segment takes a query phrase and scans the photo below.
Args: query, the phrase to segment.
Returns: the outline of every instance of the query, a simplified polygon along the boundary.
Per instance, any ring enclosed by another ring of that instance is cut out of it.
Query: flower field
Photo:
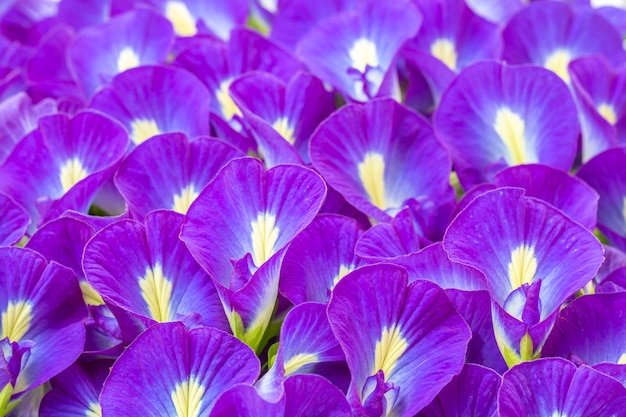
[[[419,0],[5,0],[0,7],[0,417],[626,417],[626,1]]]

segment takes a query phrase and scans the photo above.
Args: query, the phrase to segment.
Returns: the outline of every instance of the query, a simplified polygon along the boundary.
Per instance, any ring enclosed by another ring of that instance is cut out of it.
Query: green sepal
[[[268,369],[274,366],[274,364],[276,360],[277,353],[279,345],[279,342],[275,342],[275,343],[271,345],[268,349],[267,356],[268,354]]]
[[[19,400],[11,402],[11,397],[13,393],[13,386],[9,383],[7,383],[0,392],[0,417],[4,417],[8,415],[18,404]]]

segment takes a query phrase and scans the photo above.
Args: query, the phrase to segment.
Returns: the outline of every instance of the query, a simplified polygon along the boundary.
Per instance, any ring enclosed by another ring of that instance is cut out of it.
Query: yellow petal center
[[[172,209],[177,212],[182,214],[186,214],[190,206],[197,197],[198,197],[199,193],[195,191],[195,187],[191,184],[181,190],[180,194],[174,196],[174,203]]]
[[[0,339],[8,338],[12,342],[18,342],[26,334],[30,327],[32,319],[32,303],[25,301],[19,301],[17,302],[9,301],[7,308],[2,314],[2,332],[0,335]]]
[[[400,358],[408,348],[408,343],[403,337],[399,328],[395,324],[389,328],[385,327],[382,332],[381,339],[377,341],[375,348],[375,357],[374,366],[372,371],[372,375],[376,374],[379,369],[383,371],[386,381],[389,381],[390,376]]]
[[[141,119],[136,119],[131,122],[131,133],[130,135],[131,139],[135,145],[138,145],[150,138],[161,133],[155,120],[149,119],[143,119],[139,118]]]
[[[301,353],[294,356],[287,361],[284,365],[285,377],[295,372],[299,369],[305,365],[312,363],[317,363],[318,359],[316,355],[308,353]]]
[[[379,64],[376,45],[371,41],[364,38],[359,38],[353,45],[349,52],[349,56],[352,62],[352,67],[364,74],[368,66],[371,67],[378,67]]]
[[[433,56],[441,61],[452,71],[456,71],[457,67],[457,55],[454,43],[447,39],[441,38],[443,39],[437,39],[431,46],[430,51]]]
[[[171,394],[171,398],[176,412],[176,417],[198,417],[201,411],[202,401],[206,388],[198,382],[195,377],[190,377],[189,380],[177,384],[174,390]]]
[[[88,172],[84,168],[80,160],[76,157],[66,161],[66,163],[61,167],[60,174],[60,179],[61,183],[64,193],[65,193],[75,185],[82,180],[88,176]]]
[[[382,210],[388,209],[385,197],[385,183],[384,179],[385,165],[384,157],[380,154],[375,152],[369,152],[358,166],[358,171],[359,177],[369,198],[370,202]]]
[[[505,158],[509,165],[518,165],[527,162],[531,162],[526,150],[525,127],[525,123],[521,117],[506,107],[502,107],[497,111],[494,124],[494,129],[510,153]]]
[[[159,322],[166,322],[171,320],[171,307],[170,303],[172,292],[172,282],[165,278],[161,265],[157,263],[153,268],[148,267],[144,277],[139,280],[139,285],[141,292],[143,298],[147,304],[152,318]]]
[[[221,108],[223,116],[226,121],[230,121],[235,115],[242,116],[241,111],[232,99],[229,93],[229,89],[232,79],[228,79],[221,82],[218,90],[216,93],[216,98]]]
[[[568,66],[572,58],[572,57],[568,51],[563,49],[557,50],[548,57],[544,63],[544,67],[554,72],[555,73],[568,84],[570,83],[570,76],[568,70]]]
[[[295,141],[294,134],[294,128],[289,125],[289,120],[285,117],[283,117],[278,119],[273,123],[272,127],[285,139],[291,144],[293,145]]]
[[[118,72],[123,72],[130,69],[140,66],[139,56],[134,52],[132,48],[126,46],[120,53],[118,57],[117,64]]]
[[[531,283],[537,271],[537,259],[536,259],[533,247],[525,244],[523,244],[512,251],[511,257],[511,261],[508,266],[508,273],[511,284],[513,290],[518,288],[525,284]]]
[[[612,125],[615,125],[617,118],[614,108],[610,105],[606,103],[602,103],[597,109],[599,113],[606,121]]]
[[[260,266],[270,258],[274,253],[275,247],[278,237],[279,230],[276,226],[276,217],[273,215],[265,212],[259,214],[256,220],[251,223],[251,236],[253,253],[252,254],[253,259],[256,266]]]
[[[197,31],[195,20],[184,2],[178,1],[168,1],[165,6],[165,15],[172,24],[176,34],[183,37],[187,37],[196,35]]]

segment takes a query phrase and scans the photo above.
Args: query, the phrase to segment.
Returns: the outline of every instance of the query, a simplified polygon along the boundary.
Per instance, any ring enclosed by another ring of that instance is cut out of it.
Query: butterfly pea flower
[[[259,375],[260,363],[251,349],[231,335],[214,328],[204,327],[187,330],[182,323],[157,323],[139,335],[114,364],[103,386],[100,401],[103,416],[117,417],[142,415],[147,417],[158,416],[208,416],[219,396],[237,384],[252,384]]]
[[[230,85],[239,76],[249,71],[258,71],[269,72],[286,82],[302,69],[302,64],[289,52],[275,44],[270,40],[255,32],[245,29],[234,29],[228,42],[223,42],[206,39],[198,40],[193,47],[183,51],[176,57],[174,64],[183,67],[192,73],[205,84],[211,94],[211,125],[217,132],[219,137],[225,139],[246,152],[257,149],[253,140],[249,135],[242,123],[242,112],[232,99],[229,92]]]
[[[625,252],[626,248],[626,176],[622,167],[626,160],[626,148],[620,147],[607,150],[596,156],[582,166],[576,175],[593,187],[598,193],[600,197],[598,204],[598,228],[606,237],[610,243]]]
[[[111,360],[103,359],[89,362],[76,362],[51,380],[52,389],[43,397],[39,413],[39,417],[67,416],[86,416],[93,417],[102,415],[102,410],[99,401],[99,396],[104,382],[113,363]]]
[[[560,311],[558,319],[543,349],[543,356],[548,357],[561,357],[569,360],[578,365],[584,364],[616,378],[622,382],[626,383],[626,345],[623,335],[626,331],[623,318],[626,313],[626,293],[622,292],[585,295],[574,300]]]
[[[280,268],[285,254],[285,248],[313,219],[319,211],[326,194],[326,187],[321,177],[310,169],[295,165],[280,165],[266,171],[261,161],[251,158],[237,158],[228,163],[202,191],[187,213],[181,234],[183,240],[196,260],[213,279],[218,290],[233,333],[256,351],[262,348],[262,340],[273,314],[278,294]]]
[[[37,122],[39,118],[57,112],[56,101],[49,99],[45,99],[34,105],[31,99],[25,92],[19,92],[7,98],[0,103],[0,165],[10,153],[18,142],[25,136],[37,128]]]
[[[461,184],[465,190],[481,182],[492,181],[495,174],[508,166],[536,163],[544,164],[566,171],[572,166],[576,154],[579,132],[576,108],[568,88],[551,72],[536,66],[511,66],[495,62],[481,62],[465,68],[445,92],[432,121],[437,138],[448,148]]]
[[[0,299],[1,325],[0,342],[4,359],[10,366],[12,377],[11,383],[13,395],[24,393],[46,382],[72,364],[82,352],[85,339],[84,321],[87,317],[87,313],[75,274],[69,269],[62,266],[55,262],[47,262],[43,256],[29,249],[9,247],[0,249],[0,284],[2,288]]]
[[[0,169],[0,191],[10,196],[28,212],[31,222],[28,232],[32,233],[37,225],[61,216],[65,210],[72,209],[83,212],[87,212],[97,193],[104,183],[112,177],[124,153],[128,143],[128,137],[122,126],[111,119],[95,112],[84,111],[71,118],[63,114],[57,114],[39,118],[38,128],[20,141]]]
[[[263,399],[253,387],[243,384],[239,384],[223,394],[217,401],[209,417],[226,417],[235,415],[241,417],[263,417],[267,416],[282,417],[316,417],[320,416],[349,417],[353,415],[345,396],[337,387],[321,376],[301,374],[288,377],[284,382],[284,395],[279,402],[271,402]]]
[[[289,376],[299,374],[316,374],[316,364],[325,363],[335,364],[346,359],[331,329],[326,312],[326,304],[308,302],[297,305],[287,313],[280,332],[279,342],[273,364],[268,371],[255,385],[258,392],[264,399],[273,402],[278,402],[284,394],[284,382]]]
[[[485,274],[487,286],[492,298],[492,316],[495,335],[498,346],[508,366],[537,357],[556,319],[559,308],[567,299],[591,280],[598,270],[603,259],[603,247],[592,233],[554,207],[541,200],[526,196],[523,188],[503,187],[478,196],[452,221],[444,237],[443,246],[451,260],[474,267]]]
[[[355,245],[359,238],[363,234],[363,230],[356,220],[343,216],[331,214],[321,214],[316,217],[307,228],[297,235],[289,246],[282,264],[279,287],[280,293],[296,305],[309,301],[324,303],[329,301],[332,289],[339,280],[363,263],[359,257],[355,255]]]
[[[185,38],[197,36],[213,36],[223,40],[228,40],[231,32],[235,28],[245,26],[248,15],[248,0],[242,0],[222,1],[218,0],[133,0],[118,3],[117,12],[134,8],[147,8],[157,12],[168,19],[173,27],[175,33],[178,37]]]
[[[95,234],[85,247],[83,259],[83,266],[88,282],[102,297],[118,320],[123,333],[124,341],[130,341],[141,331],[157,322],[183,321],[189,328],[204,326],[229,329],[213,282],[194,260],[185,246],[178,238],[184,215],[166,210],[158,210],[147,214],[144,224],[131,220],[123,220],[106,227]]]
[[[129,210],[134,217],[142,219],[151,211],[158,209],[168,209],[184,214],[203,188],[227,162],[236,157],[244,156],[242,152],[227,143],[208,137],[198,137],[190,141],[183,133],[169,133],[156,136],[140,144],[129,153],[120,166],[114,180],[117,187],[124,197]],[[155,161],[161,162],[155,165]]]
[[[559,416],[614,416],[623,415],[626,411],[626,388],[618,381],[585,365],[577,367],[572,363],[560,358],[547,358],[518,364],[503,375],[502,385],[498,395],[498,409],[501,417],[510,417],[524,415]]]
[[[10,246],[18,242],[24,235],[30,223],[30,219],[25,210],[7,195],[0,193],[0,213],[4,213],[0,222],[0,247]]]
[[[168,20],[153,11],[142,9],[138,9],[123,14],[117,15],[106,22],[83,29],[68,48],[67,57],[69,67],[81,88],[83,95],[87,98],[92,97],[100,88],[109,84],[114,76],[129,69],[144,65],[164,64],[173,41],[173,30]]]
[[[461,69],[480,60],[499,59],[503,47],[498,25],[488,21],[474,13],[463,0],[429,0],[416,2],[423,16],[423,22],[417,35],[405,45],[401,54],[406,62],[410,83],[413,71],[418,71],[424,76],[431,88],[434,104],[438,104],[443,93]],[[411,102],[412,89],[407,89],[406,101]]]
[[[231,85],[229,90],[232,98],[239,108],[257,141],[258,147],[268,167],[283,163],[309,163],[309,138],[318,125],[335,110],[333,95],[326,91],[321,81],[307,73],[299,73],[286,83],[270,74],[258,71],[254,71],[235,80]]]
[[[580,58],[572,61],[570,65],[570,73],[579,111],[582,137],[582,163],[586,162],[596,155],[607,149],[615,147],[626,142],[626,119],[624,119],[623,109],[626,102],[623,97],[626,86],[626,70],[614,67],[601,55]]]
[[[356,10],[346,11],[323,20],[309,31],[300,41],[297,46],[297,54],[313,74],[331,85],[349,99],[360,102],[367,101],[375,97],[393,97],[399,100],[400,93],[395,65],[396,55],[405,42],[416,35],[422,21],[422,17],[414,3],[407,0],[396,1],[392,3],[384,3],[368,0],[360,3]]]
[[[600,15],[592,10],[576,9],[563,2],[538,2],[530,4],[522,9],[509,20],[502,33],[504,46],[502,58],[510,64],[532,64],[542,66],[556,73],[568,86],[572,80],[567,66],[574,59],[582,56],[598,54],[603,56],[616,67],[626,62],[626,56],[622,44],[622,38],[615,28]]]
[[[150,138],[159,134],[174,132],[182,132],[191,138],[209,135],[209,126],[208,121],[210,97],[205,87],[191,74],[179,68],[162,66],[140,66],[126,71],[115,76],[108,87],[104,88],[97,93],[90,104],[90,108],[105,113],[122,124],[130,136],[129,150]]]
[[[418,413],[416,417],[497,417],[497,395],[502,382],[502,377],[492,369],[474,364],[465,364],[461,373],[455,376],[449,384],[445,386],[437,396],[428,406]]]
[[[462,369],[470,333],[469,329],[441,287],[427,281],[417,280],[409,284],[407,271],[402,267],[389,264],[379,264],[360,268],[345,277],[336,285],[328,307],[328,316],[332,329],[344,352],[353,378],[347,395],[355,415],[372,416],[413,416],[432,401],[442,388]]]
[[[312,164],[333,188],[340,192],[348,202],[378,222],[390,221],[410,198],[419,198],[433,202],[445,201],[454,193],[449,183],[450,161],[447,152],[435,137],[432,128],[426,120],[413,111],[388,98],[374,100],[363,105],[353,104],[344,106],[323,122],[311,138],[310,152]]]

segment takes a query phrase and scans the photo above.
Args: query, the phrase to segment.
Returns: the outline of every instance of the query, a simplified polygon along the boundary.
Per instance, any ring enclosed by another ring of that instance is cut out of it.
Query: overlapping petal
[[[335,288],[328,309],[328,315],[333,331],[344,351],[352,376],[348,396],[354,411],[360,415],[373,416],[384,415],[411,416],[427,405],[452,378],[461,371],[470,334],[469,329],[441,288],[429,282],[419,280],[407,285],[408,278],[405,270],[398,266],[380,264],[359,268],[340,281]]]
[[[594,188],[600,196],[598,207],[598,227],[606,236],[610,243],[623,251],[626,250],[626,174],[622,168],[626,162],[626,147],[620,147],[607,150],[593,158],[580,168],[577,175]]]
[[[9,362],[13,356],[18,357],[16,373],[12,372],[14,393],[21,393],[42,384],[72,364],[82,352],[85,339],[84,321],[87,317],[87,313],[75,274],[70,270],[54,262],[48,263],[44,257],[31,250],[19,248],[0,248],[0,308],[2,319],[0,339],[4,358]]]
[[[182,323],[161,323],[153,326],[140,335],[125,351],[112,367],[110,375],[105,382],[100,399],[103,415],[114,417],[142,415],[148,417],[180,415],[195,416],[208,415],[218,397],[232,386],[241,383],[251,384],[258,377],[260,365],[252,350],[230,335],[217,329],[202,327],[188,331]]]
[[[308,227],[299,234],[292,242],[287,250],[281,269],[280,292],[292,302],[297,305],[306,301],[312,301],[325,303],[329,300],[332,289],[341,278],[362,264],[361,260],[355,254],[355,246],[363,231],[356,220],[338,215],[324,214],[315,218]]]
[[[182,133],[170,133],[156,136],[142,143],[130,152],[120,166],[115,177],[115,183],[124,197],[129,210],[136,218],[143,219],[148,212],[158,209],[169,209],[184,214],[203,188],[217,173],[220,168],[233,158],[243,156],[242,152],[224,142],[206,137],[200,137],[190,141]]]
[[[354,104],[343,107],[322,123],[311,138],[310,154],[313,165],[324,177],[329,184],[343,195],[349,203],[378,221],[389,221],[409,198],[418,198],[438,204],[453,192],[449,184],[450,167],[448,154],[435,137],[429,123],[416,113],[390,99],[377,99],[363,105]]]
[[[68,209],[86,212],[99,189],[112,175],[127,146],[128,138],[122,127],[109,118],[93,112],[84,111],[70,119],[64,113],[40,118],[38,128],[19,142],[0,170],[0,191],[6,193],[26,209],[32,220],[30,231],[40,222],[56,218]]]
[[[313,74],[334,87],[348,98],[358,101],[366,101],[374,97],[391,96],[399,98],[399,88],[394,66],[396,55],[404,42],[416,35],[423,18],[412,1],[401,0],[389,3],[368,0],[360,3],[357,9],[346,11],[323,20],[309,31],[300,41],[297,47],[297,54],[307,66]]]
[[[113,17],[111,20],[96,26],[92,26],[81,31],[74,42],[69,46],[67,54],[70,68],[81,87],[85,97],[92,97],[96,91],[110,83],[114,76],[129,69],[144,65],[163,64],[166,59],[173,40],[173,30],[169,22],[160,15],[145,9],[139,9]]]
[[[491,181],[496,173],[507,166],[534,163],[541,163],[566,171],[571,167],[576,154],[579,131],[576,108],[568,88],[552,73],[542,68],[531,66],[510,66],[495,62],[482,62],[471,66],[462,71],[444,94],[433,121],[435,131],[437,136],[449,150],[460,181],[465,189],[486,181]]]
[[[142,66],[130,69],[114,77],[110,86],[103,89],[93,98],[90,108],[106,113],[117,120],[126,128],[131,140],[131,148],[158,134],[173,132],[182,132],[190,138],[209,135],[209,113],[210,95],[200,81],[186,71],[174,67],[156,66]]]
[[[505,358],[510,366],[514,356],[509,355],[508,348],[519,357],[537,354],[544,342],[558,309],[565,300],[592,279],[602,262],[603,249],[599,241],[587,230],[552,206],[540,200],[526,196],[522,188],[503,187],[478,196],[451,222],[443,241],[443,246],[452,260],[472,266],[485,274],[488,287],[493,299],[493,315],[496,338]],[[522,337],[529,346],[520,344]]]
[[[498,397],[498,409],[502,417],[510,417],[522,415],[563,416],[612,416],[622,415],[626,410],[626,389],[620,382],[585,365],[578,368],[572,363],[559,358],[553,358],[521,363],[517,365],[504,374],[501,388]]]
[[[169,211],[160,210],[149,213],[145,219],[145,224],[130,220],[123,220],[106,227],[94,235],[85,248],[83,267],[88,281],[109,305],[120,322],[126,340],[131,340],[142,330],[157,322],[183,321],[191,328],[200,325],[228,329],[228,324],[213,282],[194,260],[185,246],[178,238],[184,215]]]

